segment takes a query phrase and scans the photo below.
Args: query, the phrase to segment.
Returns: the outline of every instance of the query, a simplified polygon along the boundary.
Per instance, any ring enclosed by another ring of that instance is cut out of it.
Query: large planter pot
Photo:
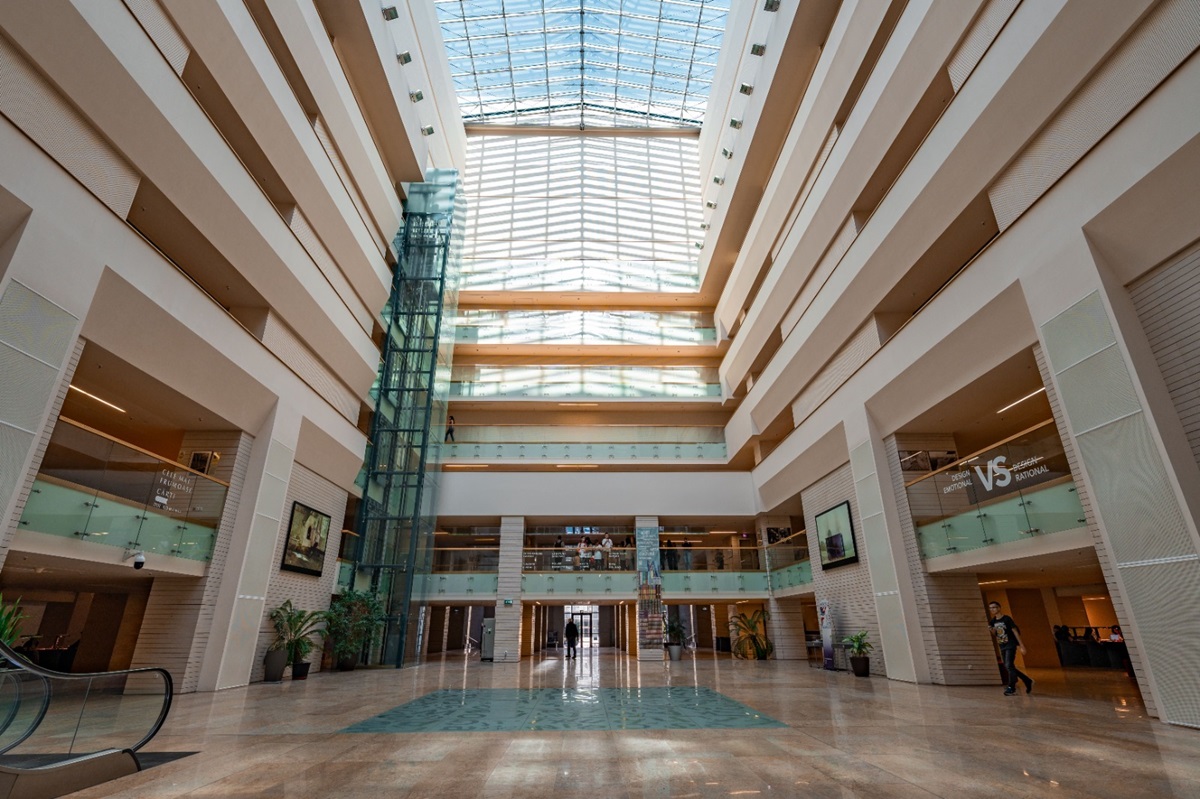
[[[292,680],[306,680],[310,669],[311,664],[307,662],[292,663]]]
[[[356,655],[348,655],[338,660],[336,664],[337,670],[342,672],[353,671],[358,664],[360,658]]]
[[[682,658],[682,645],[678,644],[668,644],[667,648],[669,655],[671,661],[680,661]]]
[[[869,656],[850,656],[849,659],[852,670],[855,676],[862,677],[870,677],[870,660]]]
[[[286,649],[275,649],[267,652],[264,658],[264,681],[269,682],[281,682],[283,678],[283,674],[287,664],[287,653]]]

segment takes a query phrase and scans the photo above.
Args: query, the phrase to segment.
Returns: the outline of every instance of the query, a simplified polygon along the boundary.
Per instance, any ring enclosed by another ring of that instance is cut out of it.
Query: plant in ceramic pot
[[[315,646],[313,636],[321,632],[321,625],[325,618],[324,611],[307,611],[293,607],[292,600],[287,600],[280,606],[271,611],[269,617],[275,628],[277,636],[271,649],[283,649],[287,654],[287,660],[292,666],[292,676],[294,680],[306,680],[310,666],[307,659]]]
[[[331,646],[332,657],[339,670],[353,670],[359,659],[364,648],[373,646],[376,642],[386,617],[382,603],[373,593],[348,590],[333,599],[330,608],[325,614],[325,627],[322,633]]]
[[[681,660],[683,643],[686,631],[682,623],[677,618],[667,620],[664,626],[664,636],[670,660],[675,661]]]
[[[869,671],[870,665],[869,654],[874,645],[867,640],[869,635],[868,631],[862,631],[843,638],[842,643],[846,645],[852,670],[855,675],[861,677],[869,677]]]
[[[748,614],[740,613],[731,618],[729,625],[732,639],[730,647],[737,658],[747,659],[767,660],[775,648],[767,635],[765,622],[771,617],[766,609],[754,611]]]

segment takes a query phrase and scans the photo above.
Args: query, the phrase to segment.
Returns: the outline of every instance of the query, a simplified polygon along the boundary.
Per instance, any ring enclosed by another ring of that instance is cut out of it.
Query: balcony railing
[[[806,531],[801,531],[768,546],[766,552],[768,569],[773,572],[783,569],[800,562],[806,562],[810,558]]]
[[[1086,521],[1056,427],[1049,420],[993,446],[908,483],[907,494],[922,553],[926,559],[1083,527]]]
[[[748,572],[763,571],[764,558],[760,549],[755,547],[665,547],[660,550],[660,562],[662,572],[686,572],[731,571]]]
[[[43,463],[19,523],[22,529],[199,561],[210,560],[228,488],[228,484],[61,417],[53,433]]]
[[[452,368],[451,397],[494,398],[524,397],[549,399],[588,398],[627,399],[634,398],[700,398],[721,396],[721,387],[716,370],[708,367],[671,366],[651,367],[536,365],[494,366],[490,365],[461,365]]]
[[[499,548],[447,548],[439,547],[434,550],[433,555],[432,572],[436,574],[441,573],[497,573],[499,562]]]
[[[564,547],[526,547],[523,552],[523,572],[549,572],[572,571],[578,572],[631,571],[636,570],[636,548],[614,547],[606,553],[601,547],[592,547],[582,550],[577,546]]]
[[[635,443],[509,442],[467,443],[443,444],[442,454],[443,460],[550,460],[709,460],[724,461],[726,457],[726,443],[675,443],[657,442]]]
[[[596,346],[601,345],[677,346],[714,344],[717,338],[712,314],[680,312],[543,310],[464,310],[459,313],[455,328],[455,343],[460,344],[485,345],[515,345],[519,344]]]

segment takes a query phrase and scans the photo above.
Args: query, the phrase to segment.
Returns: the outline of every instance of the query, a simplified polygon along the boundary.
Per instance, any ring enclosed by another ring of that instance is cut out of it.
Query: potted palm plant
[[[664,635],[669,656],[671,661],[681,661],[682,653],[683,642],[686,631],[682,623],[677,619],[667,619],[664,628]]]
[[[26,616],[20,606],[20,598],[11,604],[6,604],[3,599],[4,595],[0,594],[0,640],[12,648],[20,632],[21,624]]]
[[[323,634],[331,646],[332,657],[340,671],[353,670],[359,661],[363,649],[374,645],[385,620],[385,612],[381,602],[373,593],[356,591],[351,589],[334,598],[329,609],[325,614],[326,623]]]
[[[754,611],[750,614],[740,613],[733,617],[729,623],[732,638],[731,649],[737,658],[747,659],[767,660],[775,648],[767,635],[765,622],[771,617],[766,609]]]
[[[269,617],[275,628],[277,636],[271,648],[284,650],[287,656],[286,660],[292,664],[292,680],[303,680],[307,678],[310,665],[307,660],[315,645],[312,637],[321,631],[320,625],[326,619],[323,611],[306,611],[294,607],[290,599],[280,606],[271,611]]]
[[[857,633],[843,638],[842,643],[847,646],[851,668],[854,674],[859,677],[869,677],[870,667],[869,653],[873,649],[873,645],[867,640],[869,633],[864,630]]]

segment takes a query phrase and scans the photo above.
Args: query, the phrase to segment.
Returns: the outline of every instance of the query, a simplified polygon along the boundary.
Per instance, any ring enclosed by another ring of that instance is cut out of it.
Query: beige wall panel
[[[955,92],[960,90],[967,78],[977,65],[1018,5],[1021,0],[989,0],[946,67]]]
[[[1006,229],[1090,149],[1200,45],[1200,6],[1191,0],[1167,0],[1156,7],[1104,65],[1089,80],[988,191],[1000,230]]]
[[[140,177],[48,82],[32,68],[4,37],[0,35],[0,112],[11,121],[121,218],[128,214]]]
[[[191,50],[160,4],[155,0],[122,0],[126,6],[135,17],[175,72],[181,76]]]

